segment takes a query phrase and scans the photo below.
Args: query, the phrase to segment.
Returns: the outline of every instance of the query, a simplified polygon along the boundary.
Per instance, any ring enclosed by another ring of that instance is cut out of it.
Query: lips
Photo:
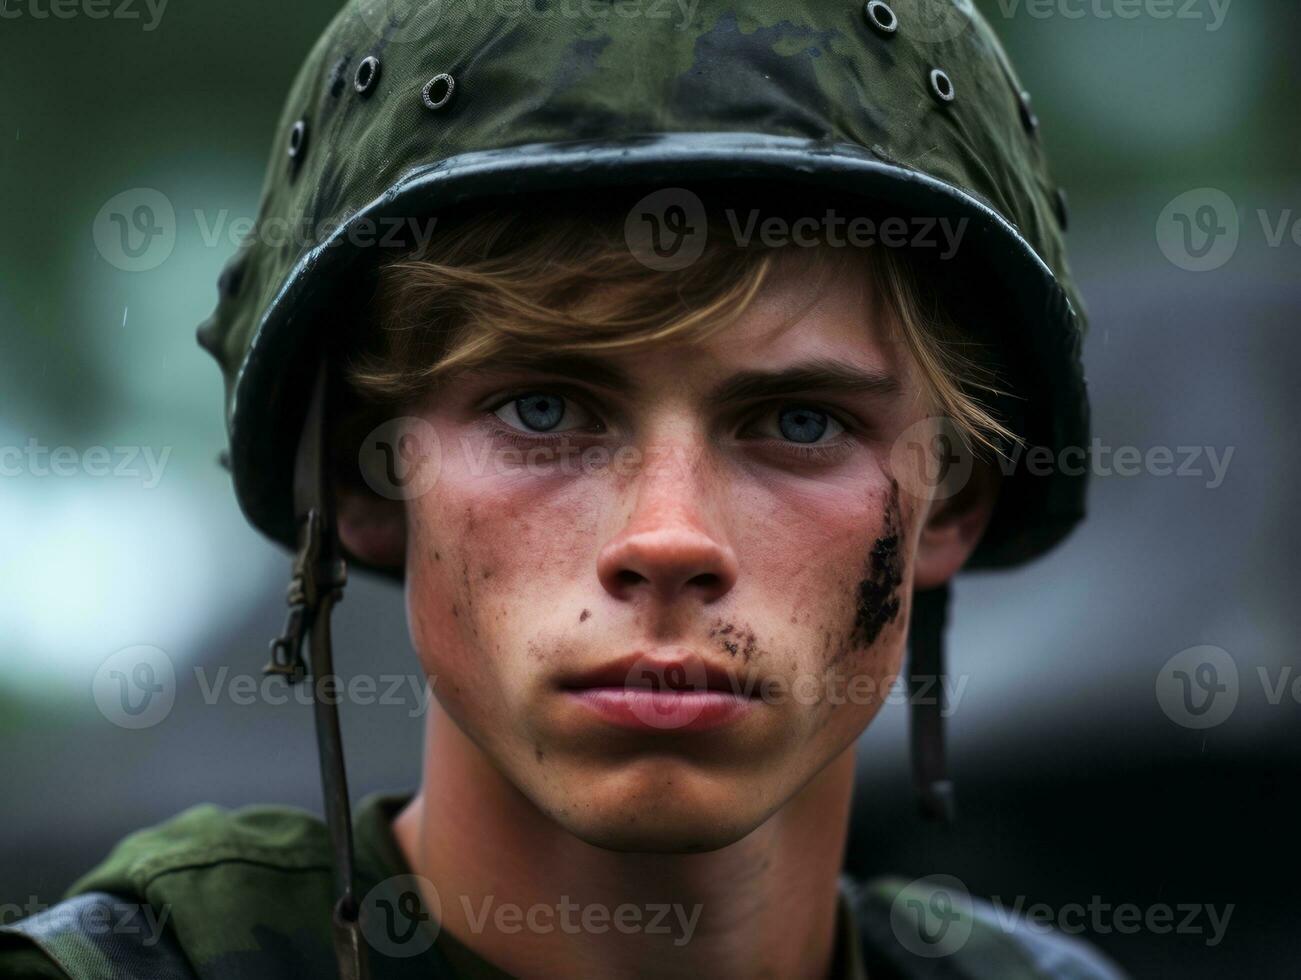
[[[658,735],[688,734],[709,731],[739,720],[759,706],[758,686],[719,666],[711,664],[689,650],[677,649],[652,652],[637,652],[588,670],[575,672],[562,678],[559,684],[568,701],[606,725]]]
[[[680,649],[655,652],[638,651],[591,669],[562,676],[558,685],[564,690],[604,688],[658,692],[698,692],[705,691],[718,692],[742,698],[757,697],[759,685],[727,669],[709,662],[689,650]]]

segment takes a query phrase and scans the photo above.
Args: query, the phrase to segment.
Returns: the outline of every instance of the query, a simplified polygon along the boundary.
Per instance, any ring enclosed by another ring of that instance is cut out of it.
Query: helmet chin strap
[[[909,678],[910,730],[913,782],[921,812],[927,818],[948,825],[954,820],[953,784],[947,776],[944,739],[945,681],[944,632],[947,620],[950,590],[947,583],[936,589],[914,593],[909,636]]]
[[[342,597],[347,572],[337,541],[325,420],[329,381],[326,360],[322,358],[314,380],[309,408],[297,446],[294,473],[294,509],[298,532],[298,547],[288,594],[290,610],[283,634],[270,644],[270,660],[263,673],[283,675],[290,685],[306,678],[310,666],[316,736],[327,825],[332,847],[336,900],[332,915],[333,939],[340,980],[365,980],[369,975],[365,946],[360,933],[355,885],[352,825],[338,713],[338,681],[333,671],[330,618],[333,607]],[[309,638],[309,663],[304,662],[302,648],[305,635]]]

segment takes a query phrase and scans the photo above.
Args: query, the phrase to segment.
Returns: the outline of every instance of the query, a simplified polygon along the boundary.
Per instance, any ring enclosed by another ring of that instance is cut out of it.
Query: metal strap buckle
[[[290,607],[283,633],[270,642],[270,658],[262,673],[268,675],[281,675],[292,685],[306,678],[307,668],[302,649],[308,622],[326,593],[342,591],[346,576],[345,565],[341,560],[330,562],[328,568],[323,568],[320,560],[322,537],[322,522],[319,510],[314,508],[309,511],[300,531],[300,542],[287,595],[287,602]]]

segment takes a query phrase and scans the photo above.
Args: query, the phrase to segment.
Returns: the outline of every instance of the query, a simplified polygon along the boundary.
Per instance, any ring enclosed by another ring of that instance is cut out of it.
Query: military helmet
[[[984,294],[999,325],[997,345],[1014,360],[1015,428],[1028,444],[1058,451],[1088,442],[1087,402],[1080,359],[1084,319],[1064,254],[1065,200],[1049,173],[1033,108],[993,31],[968,0],[747,0],[351,0],[309,54],[279,123],[255,231],[221,275],[219,307],[198,335],[225,373],[231,468],[240,505],[253,524],[278,541],[294,542],[293,455],[327,322],[382,254],[385,234],[408,220],[492,200],[535,201],[545,195],[636,185],[669,187],[696,181],[766,181],[832,193],[936,220],[965,221],[966,235],[952,271]],[[1044,476],[1018,472],[1007,481],[971,566],[1006,566],[1040,555],[1062,539],[1083,515],[1085,475],[1055,471]]]

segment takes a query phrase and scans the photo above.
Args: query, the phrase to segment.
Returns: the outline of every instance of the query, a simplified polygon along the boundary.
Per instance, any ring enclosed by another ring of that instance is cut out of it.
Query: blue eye
[[[527,393],[503,402],[493,412],[500,420],[514,429],[527,433],[570,432],[581,429],[590,429],[598,424],[594,416],[574,400],[554,392],[536,391]]]
[[[556,427],[564,416],[565,408],[564,399],[554,395],[538,393],[524,396],[515,400],[513,404],[518,417],[528,428],[540,431],[547,431]]]
[[[826,413],[805,407],[789,407],[778,412],[778,427],[783,437],[795,443],[813,443],[821,439],[827,431],[832,419]]]

